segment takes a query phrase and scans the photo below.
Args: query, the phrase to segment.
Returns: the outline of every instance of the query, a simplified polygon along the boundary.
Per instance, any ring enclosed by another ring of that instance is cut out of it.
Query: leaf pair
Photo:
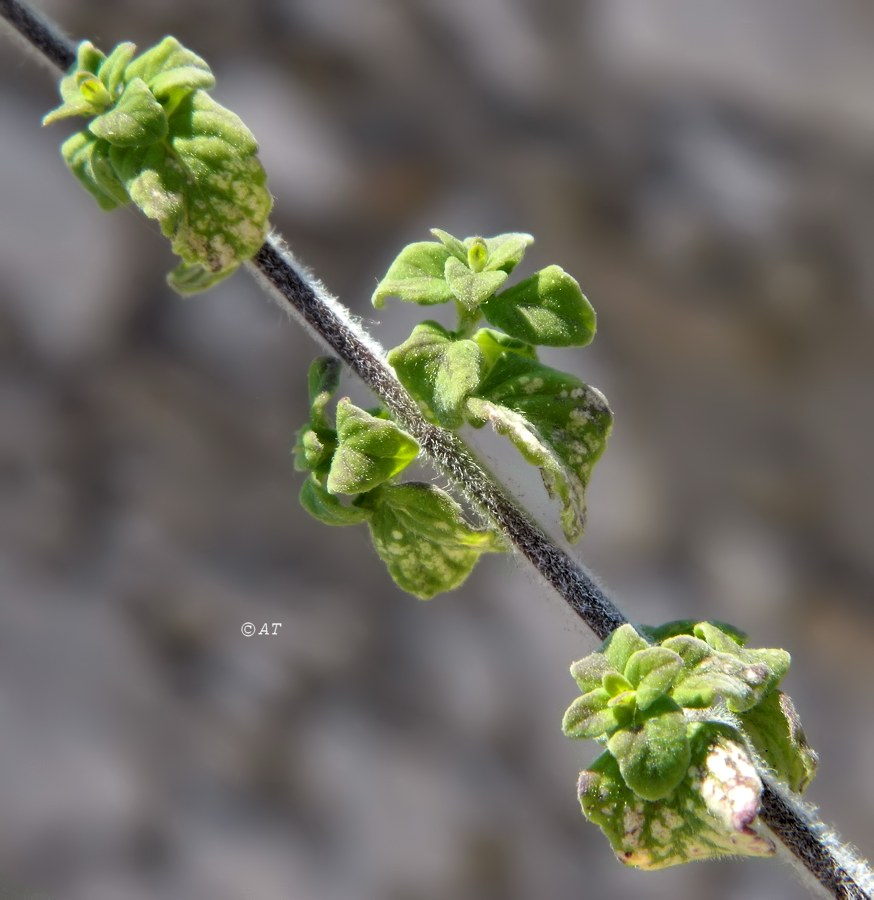
[[[417,242],[406,246],[394,261],[371,298],[375,307],[382,307],[387,297],[396,296],[405,301],[428,306],[455,300],[469,317],[484,315],[488,322],[518,340],[544,346],[581,346],[591,342],[595,332],[595,313],[576,281],[558,266],[552,265],[500,293],[496,293],[534,240],[529,234],[509,233],[490,238],[472,237],[462,241],[439,229],[432,229],[438,241]]]
[[[337,403],[336,427],[331,427],[325,408],[338,387],[339,365],[336,360],[321,358],[310,369],[311,420],[299,433],[296,449],[296,467],[310,473],[300,492],[301,505],[313,516],[328,525],[348,525],[367,521],[375,549],[400,587],[424,600],[462,584],[483,552],[501,552],[505,547],[493,532],[475,528],[466,521],[462,509],[448,494],[432,485],[420,483],[395,484],[396,477],[418,456],[418,443],[379,411],[367,413],[344,398]],[[351,503],[344,502],[340,495],[352,496]]]
[[[205,91],[214,86],[214,78],[205,61],[169,37],[137,57],[133,43],[121,43],[108,57],[87,41],[80,44],[74,70],[60,82],[62,105],[44,118],[44,125],[68,117],[90,117],[88,127],[72,135],[62,146],[62,154],[70,169],[103,209],[109,210],[132,202],[147,216],[156,220],[182,262],[169,276],[170,284],[183,295],[203,290],[232,273],[241,263],[256,253],[265,239],[272,200],[266,188],[266,176],[257,158],[257,143],[240,118],[211,99]]]
[[[562,529],[570,542],[580,538],[585,520],[585,492],[593,466],[603,451],[612,426],[612,415],[603,396],[576,377],[538,363],[534,346],[491,329],[483,329],[463,338],[429,320],[416,327],[409,339],[389,353],[388,359],[403,384],[417,400],[426,416],[445,427],[456,428],[466,422],[480,428],[487,423],[511,440],[526,460],[539,468],[549,496],[560,500]]]

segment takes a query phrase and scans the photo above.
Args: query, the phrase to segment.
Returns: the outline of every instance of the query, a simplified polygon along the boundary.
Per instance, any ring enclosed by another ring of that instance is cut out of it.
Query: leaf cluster
[[[316,360],[310,368],[309,381],[311,413],[309,422],[299,432],[295,452],[295,467],[309,474],[300,491],[301,505],[313,516],[327,525],[349,525],[367,522],[375,549],[399,587],[424,600],[456,587],[464,581],[482,553],[504,551],[504,544],[495,532],[469,524],[460,505],[444,491],[431,484],[416,482],[398,483],[398,477],[417,457],[420,448],[415,440],[390,420],[382,409],[363,410],[344,397],[337,402],[333,424],[328,417],[327,407],[339,385],[339,361],[325,357]]]
[[[613,812],[621,817],[630,802],[653,817],[684,803],[692,781],[701,779],[695,765],[695,740],[706,736],[711,746],[718,736],[730,741],[747,761],[736,764],[755,772],[745,741],[767,766],[794,791],[803,791],[815,773],[816,757],[808,744],[790,699],[777,688],[789,668],[789,654],[781,649],[746,649],[744,636],[730,625],[685,621],[637,631],[628,624],[614,631],[598,651],[572,664],[571,673],[582,693],[566,711],[562,725],[564,733],[571,738],[593,738],[607,747],[592,769],[611,783],[610,791],[628,796]],[[585,814],[599,824],[617,848],[616,837],[621,831],[623,848],[628,844],[626,831],[595,803],[590,781],[580,795]],[[711,817],[724,818],[722,831],[732,831],[734,795],[710,809]],[[712,841],[712,834],[705,842],[713,845],[711,855],[742,850],[725,850],[725,841]],[[692,841],[692,833],[683,829],[684,841]],[[708,819],[707,830],[717,827]],[[702,841],[703,825],[696,832]],[[639,846],[649,854],[653,847]]]
[[[538,362],[537,346],[582,346],[592,341],[596,326],[595,313],[576,281],[561,268],[552,264],[510,287],[500,290],[534,239],[526,233],[507,233],[491,238],[471,237],[461,240],[439,229],[432,229],[437,240],[412,243],[401,251],[373,293],[373,304],[380,308],[388,295],[425,306],[454,301],[459,322],[453,331],[430,319],[417,326],[406,341],[389,352],[387,359],[430,421],[454,430],[466,423],[478,428],[488,424],[511,440],[527,462],[539,468],[547,493],[561,503],[561,525],[568,540],[575,541],[582,535],[585,518],[585,492],[592,468],[604,449],[612,424],[612,415],[602,394],[576,377]],[[475,326],[483,318],[495,328]]]
[[[241,263],[255,254],[265,239],[272,200],[266,186],[266,176],[257,157],[257,141],[240,119],[206,94],[216,83],[207,63],[170,36],[137,57],[134,43],[120,44],[107,56],[87,41],[80,43],[74,68],[59,84],[63,103],[43,119],[45,125],[69,117],[88,117],[88,125],[63,142],[61,151],[67,165],[105,211],[133,203],[148,217],[156,220],[182,262],[169,276],[171,287],[184,294],[201,291],[232,273]]]

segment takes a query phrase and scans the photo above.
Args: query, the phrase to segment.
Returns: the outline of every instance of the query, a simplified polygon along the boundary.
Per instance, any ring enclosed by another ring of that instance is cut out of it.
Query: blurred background
[[[519,559],[485,557],[464,588],[425,605],[392,584],[362,528],[326,529],[301,512],[289,450],[305,414],[305,373],[318,348],[239,274],[207,295],[182,301],[163,282],[175,260],[154,226],[129,211],[104,216],[63,167],[56,148],[69,129],[40,130],[40,117],[57,103],[53,76],[4,38],[0,58],[0,895],[18,900],[470,900],[589,897],[795,898],[804,893],[787,867],[768,861],[729,861],[646,874],[623,868],[578,810],[574,782],[597,748],[562,738],[559,718],[576,693],[566,668],[596,641]],[[865,855],[874,855],[874,625],[871,598],[874,575],[874,252],[874,8],[860,0],[734,0],[373,0],[251,0],[247,3],[46,1],[42,5],[73,34],[107,48],[124,39],[145,48],[170,32],[210,61],[218,77],[217,99],[241,114],[259,139],[276,204],[273,222],[296,251],[387,347],[400,342],[419,314],[394,302],[376,315],[368,296],[399,248],[437,226],[461,235],[525,229],[537,237],[522,270],[557,262],[578,277],[600,317],[593,346],[545,356],[603,389],[617,414],[613,438],[590,487],[588,532],[574,553],[595,571],[633,620],[655,623],[679,617],[724,618],[748,630],[755,646],[785,646],[795,657],[787,684],[823,762],[809,796]],[[554,533],[555,511],[510,452],[501,458],[505,473]],[[244,622],[282,622],[278,636],[243,638]]]

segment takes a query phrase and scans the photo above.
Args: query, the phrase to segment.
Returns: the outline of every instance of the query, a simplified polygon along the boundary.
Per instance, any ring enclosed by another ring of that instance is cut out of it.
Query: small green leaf
[[[467,263],[468,259],[468,252],[463,242],[449,233],[438,228],[433,228],[429,230],[450,252],[454,256],[463,263]]]
[[[688,728],[691,751],[690,776],[682,780],[671,795],[658,801],[645,801],[625,785],[617,760],[608,752],[603,753],[588,770],[580,774],[578,792],[583,814],[602,829],[621,863],[645,870],[654,870],[703,859],[727,856],[774,856],[776,849],[773,843],[754,829],[757,804],[756,785],[745,766],[739,765],[723,732],[733,734],[732,730],[707,723],[694,723]],[[737,773],[738,792],[727,791],[715,775],[721,768],[727,773]],[[718,815],[714,815],[704,798],[705,793]]]
[[[372,295],[372,303],[375,308],[382,308],[387,297],[396,296],[405,302],[413,302],[424,305],[439,304],[453,299],[453,294],[444,276],[446,262],[450,255],[450,250],[441,243],[433,242],[416,242],[406,246],[396,258]]]
[[[742,711],[754,706],[761,694],[755,689],[762,684],[762,673],[754,671],[744,665],[742,661],[731,655],[715,651],[686,674],[681,674],[670,695],[682,706],[689,708],[702,708],[711,706],[721,699],[734,711]]]
[[[631,624],[625,624],[612,632],[603,643],[600,652],[604,654],[611,667],[619,672],[624,673],[627,665],[633,654],[649,647],[648,643],[636,630]]]
[[[815,775],[818,762],[817,755],[808,742],[797,713],[789,696],[780,691],[773,691],[754,707],[738,716],[747,737],[768,766],[794,791],[800,793],[804,792]]]
[[[582,692],[586,693],[598,687],[602,686],[604,677],[608,672],[613,671],[603,653],[595,652],[580,660],[575,661],[570,667],[570,672]]]
[[[153,95],[167,107],[169,113],[187,95],[198,89],[208,90],[215,86],[215,80],[209,67],[203,59],[179,43],[175,38],[168,36],[157,45],[144,52],[127,67],[126,80],[140,78],[147,84]]]
[[[625,782],[640,798],[651,801],[663,799],[673,793],[685,776],[690,763],[690,747],[686,732],[687,726],[682,710],[668,698],[663,698],[650,708],[651,715],[637,728],[617,730],[608,741],[608,749],[618,761],[620,771]]]
[[[327,488],[330,493],[356,494],[366,492],[394,477],[410,464],[417,456],[419,447],[415,440],[391,421],[375,417],[354,405],[347,398],[338,402],[336,417],[338,445],[333,457],[327,481]]]
[[[564,715],[562,723],[562,730],[566,737],[577,739],[590,738],[594,739],[613,733],[620,725],[616,711],[606,705],[611,696],[602,688],[598,688],[575,699]]]
[[[295,460],[294,465],[296,470],[311,472],[327,477],[337,447],[336,432],[326,427],[317,429],[307,426],[299,430],[294,450]]]
[[[166,137],[168,130],[168,122],[163,108],[154,97],[142,80],[134,79],[127,84],[121,96],[111,109],[93,119],[88,128],[96,136],[107,141],[113,146],[120,147],[146,146],[162,140]]]
[[[642,711],[646,711],[654,702],[668,693],[678,675],[683,669],[683,659],[676,653],[666,648],[657,646],[645,648],[634,653],[629,659],[625,669],[625,675],[636,690],[637,707]]]
[[[83,71],[97,74],[101,66],[107,58],[104,53],[97,48],[94,44],[89,41],[81,41],[77,49],[77,61],[74,67],[74,71]]]
[[[76,80],[80,97],[95,110],[101,111],[112,103],[113,98],[109,91],[102,81],[95,76],[85,73],[78,73]]]
[[[700,639],[705,641],[713,648],[724,653],[740,656],[744,641],[737,636],[709,621],[696,623],[693,629],[693,634]]]
[[[654,643],[661,643],[669,638],[680,635],[693,635],[695,627],[700,623],[700,619],[688,619],[684,620],[674,620],[657,627],[649,626],[639,626],[641,631]],[[710,619],[706,624],[716,627],[742,646],[746,643],[747,636],[743,631],[730,624]]]
[[[355,505],[346,505],[337,497],[329,493],[318,481],[313,475],[305,480],[300,492],[299,499],[302,507],[312,516],[322,523],[332,526],[354,525],[367,520],[371,514],[368,509]]]
[[[134,57],[136,50],[135,44],[127,41],[116,46],[110,54],[100,65],[98,71],[100,79],[105,86],[110,98],[114,99],[118,96],[120,87],[124,84],[126,71],[128,65]]]
[[[507,278],[507,274],[501,271],[473,271],[453,256],[449,256],[446,261],[444,272],[446,281],[455,298],[470,312],[474,311],[485,301],[494,294]]]
[[[465,580],[483,552],[503,552],[505,548],[500,538],[490,531],[475,529],[465,521],[461,508],[449,495],[432,485],[413,482],[397,485],[384,485],[365,497],[374,508],[369,524],[374,545],[396,583],[404,590],[422,599],[429,599],[439,593],[456,588]]]
[[[604,675],[602,679],[602,686],[612,698],[622,693],[626,693],[633,690],[633,686],[625,676],[614,670],[608,670]]]
[[[576,280],[559,267],[554,265],[541,270],[533,276],[509,288],[483,303],[481,308],[487,320],[512,336],[533,344],[551,346],[581,346],[589,343],[595,334],[596,320],[593,308],[583,294]]]
[[[534,239],[529,233],[505,233],[485,240],[488,251],[488,255],[485,268],[491,271],[501,270],[509,274],[522,259],[527,248],[533,243]]]
[[[310,422],[325,427],[329,426],[325,413],[325,408],[338,389],[341,369],[341,363],[336,357],[322,356],[313,361],[308,370],[308,389],[311,411]]]
[[[99,140],[86,131],[79,131],[70,136],[62,145],[61,150],[65,163],[80,182],[92,195],[103,210],[111,210],[130,202],[124,186],[119,182],[109,161],[109,145],[104,141]]]
[[[507,352],[514,353],[532,360],[537,360],[536,350],[532,345],[509,336],[501,332],[486,328],[483,328],[474,333],[471,338],[479,346],[484,358],[486,370],[491,370],[499,359]]]
[[[690,635],[678,635],[663,641],[661,646],[679,655],[683,661],[684,668],[690,671],[701,662],[713,654],[713,648],[703,641]]]
[[[395,370],[400,381],[420,404],[426,415],[445,427],[457,427],[463,422],[462,407],[468,396],[479,387],[483,365],[482,355],[477,343],[468,339],[456,340],[453,335],[436,322],[427,321],[415,327],[408,340],[388,353],[388,362]]]
[[[526,460],[539,467],[548,494],[558,498],[562,506],[561,523],[568,541],[576,541],[582,533],[585,516],[585,491],[593,466],[603,451],[612,423],[612,415],[602,395],[573,376],[542,365],[519,354],[507,353],[498,359],[473,396],[467,402],[468,420],[478,428],[489,421],[497,432],[508,436]]]
[[[486,242],[482,237],[474,237],[467,240],[467,266],[472,273],[481,273],[485,267],[489,254]]]

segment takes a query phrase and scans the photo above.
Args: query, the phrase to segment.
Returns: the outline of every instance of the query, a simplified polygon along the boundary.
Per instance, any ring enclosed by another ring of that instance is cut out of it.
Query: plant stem
[[[352,320],[347,310],[282,247],[278,237],[272,235],[246,265],[274,302],[304,324],[315,338],[338,355],[374,392],[420,444],[424,454],[462,489],[472,503],[486,514],[601,640],[627,620],[588,572],[551,541],[511,499],[496,480],[455,435],[427,422],[386,362],[378,344]],[[867,864],[854,856],[798,798],[782,789],[760,772],[765,786],[760,817],[793,859],[794,864],[838,900],[871,900],[874,889],[874,873]],[[33,47],[62,72],[70,67],[76,58],[76,45],[62,34],[60,29],[19,0],[0,0],[0,15]]]

